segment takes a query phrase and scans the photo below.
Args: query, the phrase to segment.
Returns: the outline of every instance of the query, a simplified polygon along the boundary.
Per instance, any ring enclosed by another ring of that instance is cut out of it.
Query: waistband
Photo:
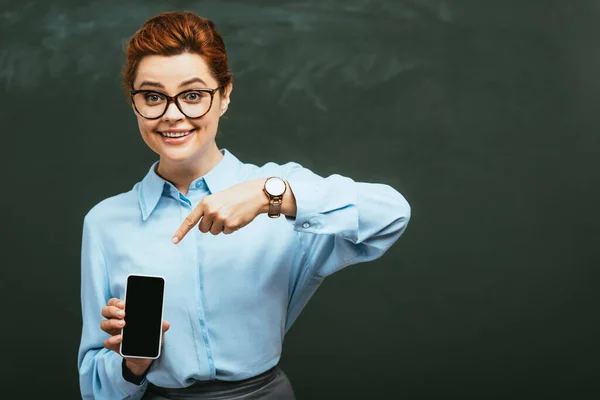
[[[280,369],[276,366],[254,377],[239,381],[224,381],[220,380],[198,381],[190,386],[183,388],[162,388],[149,383],[146,392],[154,394],[175,400],[181,400],[192,399],[196,396],[202,395],[201,399],[212,400],[226,399],[231,397],[247,395],[263,387],[275,379]]]

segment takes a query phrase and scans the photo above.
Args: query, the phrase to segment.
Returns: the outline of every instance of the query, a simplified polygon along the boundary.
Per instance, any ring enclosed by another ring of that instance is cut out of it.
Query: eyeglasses
[[[157,119],[163,116],[166,112],[171,102],[175,103],[180,112],[190,119],[198,119],[208,113],[212,105],[215,92],[221,88],[221,86],[214,89],[204,88],[186,90],[174,96],[168,96],[167,94],[154,90],[131,90],[131,94],[132,102],[137,113],[144,118],[151,120]]]

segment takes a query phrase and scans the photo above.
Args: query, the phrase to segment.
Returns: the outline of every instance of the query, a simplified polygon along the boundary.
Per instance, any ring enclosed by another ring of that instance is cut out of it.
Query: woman
[[[83,327],[78,359],[82,397],[98,399],[294,399],[293,390],[284,373],[277,367],[285,334],[324,278],[349,265],[373,260],[383,255],[404,231],[410,217],[410,206],[398,192],[386,185],[355,182],[338,174],[323,178],[293,162],[281,165],[270,162],[261,167],[241,162],[228,150],[218,148],[215,140],[219,119],[229,107],[233,85],[222,38],[211,21],[188,12],[160,14],[146,22],[127,44],[123,79],[143,140],[159,157],[144,178],[129,191],[103,200],[86,214],[83,225],[81,294]],[[158,360],[124,358],[118,353],[124,314],[123,294],[128,273],[163,275],[166,281],[162,352]]]

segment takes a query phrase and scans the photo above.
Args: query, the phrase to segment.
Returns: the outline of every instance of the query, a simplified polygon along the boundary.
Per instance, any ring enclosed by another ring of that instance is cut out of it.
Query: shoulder
[[[105,198],[94,205],[89,209],[84,218],[84,222],[87,224],[100,225],[109,223],[115,219],[120,217],[125,213],[130,214],[133,212],[139,212],[139,198],[138,193],[141,182],[137,182],[131,190],[124,192]]]

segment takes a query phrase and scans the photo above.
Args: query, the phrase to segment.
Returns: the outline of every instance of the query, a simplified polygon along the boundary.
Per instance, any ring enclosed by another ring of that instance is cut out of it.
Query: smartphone
[[[163,306],[164,302],[165,280],[162,276],[131,274],[127,277],[125,293],[125,325],[122,329],[122,340],[120,346],[120,354],[124,357],[157,359],[160,355],[161,350],[162,334]]]

